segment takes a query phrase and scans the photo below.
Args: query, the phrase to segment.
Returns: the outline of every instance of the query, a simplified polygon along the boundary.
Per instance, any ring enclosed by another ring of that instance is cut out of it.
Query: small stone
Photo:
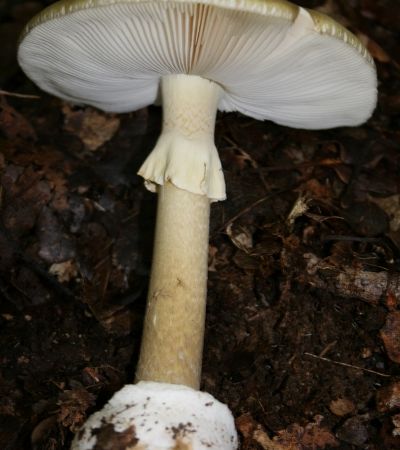
[[[337,433],[337,437],[341,440],[350,444],[360,447],[364,448],[364,444],[368,439],[368,430],[363,420],[359,416],[355,416],[348,419],[339,429]]]

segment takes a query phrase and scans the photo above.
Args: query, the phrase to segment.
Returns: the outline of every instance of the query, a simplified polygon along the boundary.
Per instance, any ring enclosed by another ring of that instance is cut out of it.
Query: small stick
[[[383,377],[391,377],[391,375],[372,370],[373,369],[367,369],[362,367],[349,364],[329,359],[329,358],[319,356],[311,353],[305,352],[304,355],[310,356],[310,357],[341,366],[354,369],[359,370],[377,375]]]
[[[279,190],[271,193],[257,200],[245,208],[222,224],[216,232],[220,232],[224,230],[231,224],[237,220],[244,215],[248,213],[261,204],[266,201],[271,199],[275,196],[288,192],[297,187],[298,187],[298,183],[294,186],[289,187],[291,188]]]
[[[40,96],[34,95],[23,94],[15,93],[3,90],[0,89],[0,95],[10,96],[13,97],[29,99],[40,99]]]

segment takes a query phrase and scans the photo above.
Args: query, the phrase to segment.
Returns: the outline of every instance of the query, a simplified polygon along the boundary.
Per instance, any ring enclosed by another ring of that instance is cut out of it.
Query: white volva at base
[[[233,417],[227,406],[221,403],[209,394],[192,389],[185,386],[162,383],[146,382],[141,382],[134,385],[127,385],[114,395],[107,405],[100,411],[91,416],[82,429],[75,437],[71,450],[117,449],[136,450],[235,450],[237,446],[237,437]]]

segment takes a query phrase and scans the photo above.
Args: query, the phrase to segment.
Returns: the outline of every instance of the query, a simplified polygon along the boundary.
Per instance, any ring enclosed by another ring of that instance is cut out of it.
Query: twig
[[[267,195],[259,199],[248,206],[222,224],[216,231],[216,233],[223,231],[231,224],[241,217],[249,212],[261,204],[268,200],[269,200],[278,195],[280,195],[290,191],[298,187],[297,183],[296,185],[289,188],[280,190]]]
[[[249,161],[250,161],[251,166],[256,170],[258,174],[262,184],[266,192],[269,192],[269,187],[261,170],[257,162],[242,148],[233,140],[227,136],[222,137],[231,145],[233,149],[237,150],[242,156],[243,157]]]
[[[219,231],[225,230],[230,224],[234,222],[239,218],[249,212],[257,206],[273,197],[273,194],[262,197],[261,199],[260,199],[254,202],[231,218],[227,221],[220,227]]]
[[[367,369],[362,367],[349,364],[329,359],[329,358],[324,357],[316,355],[311,353],[306,352],[303,354],[311,357],[317,359],[334,364],[345,367],[370,373],[383,377],[391,377],[391,375],[372,370],[373,369]]]
[[[14,97],[28,99],[40,99],[40,96],[35,95],[21,94],[7,91],[3,90],[0,89],[0,95],[2,95]]]
[[[334,341],[327,345],[319,355],[321,358],[326,354],[337,344],[337,340]]]

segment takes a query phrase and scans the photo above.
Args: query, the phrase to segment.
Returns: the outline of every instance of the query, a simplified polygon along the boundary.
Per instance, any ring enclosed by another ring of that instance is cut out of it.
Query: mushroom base
[[[71,450],[117,449],[158,450],[206,450],[210,449],[227,450],[235,450],[237,446],[237,437],[233,417],[227,406],[218,401],[208,393],[200,392],[184,386],[149,382],[142,382],[135,385],[127,385],[114,395],[107,405],[100,411],[91,416],[76,436],[73,442]]]
[[[156,191],[156,185],[162,185],[166,182],[170,182],[179,188],[195,194],[205,195],[212,200],[222,200],[226,199],[225,184],[221,164],[214,142],[214,133],[216,113],[222,90],[218,84],[194,75],[171,75],[163,78],[161,82],[163,113],[163,125],[161,135],[155,147],[141,167],[138,173],[145,179],[146,187],[152,191]]]

